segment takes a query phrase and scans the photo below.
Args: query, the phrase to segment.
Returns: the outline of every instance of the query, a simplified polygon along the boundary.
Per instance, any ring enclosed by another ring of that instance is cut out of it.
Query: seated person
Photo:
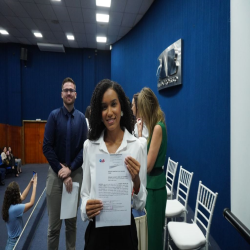
[[[3,149],[3,152],[1,154],[2,161],[3,163],[6,167],[11,166],[11,167],[14,171],[16,177],[18,177],[19,176],[17,170],[17,166],[15,166],[15,164],[8,159],[9,153],[8,151],[7,153],[7,149],[6,145]]]
[[[13,160],[14,166],[16,162],[17,164],[17,168],[18,174],[21,173],[22,173],[21,168],[22,162],[21,164],[21,159],[19,159],[15,157],[14,156],[12,152],[12,150],[10,146],[8,148],[9,156],[9,160],[10,158],[12,162]]]

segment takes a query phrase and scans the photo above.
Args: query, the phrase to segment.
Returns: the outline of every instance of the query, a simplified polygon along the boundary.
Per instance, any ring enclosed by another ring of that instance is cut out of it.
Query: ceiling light
[[[5,30],[0,30],[0,33],[3,35],[8,35],[9,33]]]
[[[43,37],[41,33],[37,32],[34,32],[34,35],[39,38]]]
[[[74,40],[74,36],[72,35],[67,35],[67,39],[70,40]]]
[[[96,21],[99,22],[109,22],[109,15],[105,14],[96,14]]]
[[[96,5],[99,6],[106,7],[110,7],[111,5],[111,0],[96,0]]]
[[[62,0],[53,0],[51,1],[59,2]]]
[[[96,40],[97,42],[106,43],[107,39],[107,37],[96,37]]]
[[[110,45],[110,50],[112,50],[112,45]]]

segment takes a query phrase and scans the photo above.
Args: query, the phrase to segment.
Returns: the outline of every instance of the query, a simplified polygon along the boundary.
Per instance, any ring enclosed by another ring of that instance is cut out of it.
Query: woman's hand
[[[33,184],[34,180],[34,177],[32,177],[29,183],[29,184]]]
[[[136,194],[139,192],[140,184],[140,179],[139,175],[140,169],[140,164],[137,160],[130,156],[125,158],[125,163],[130,174],[132,178],[132,180],[134,184],[134,190]]]
[[[37,172],[32,179],[31,182],[33,182],[33,187],[34,185],[37,186]]]
[[[86,208],[86,212],[89,219],[93,218],[94,217],[99,214],[101,213],[99,212],[103,209],[103,205],[101,201],[99,200],[91,199],[87,201]]]

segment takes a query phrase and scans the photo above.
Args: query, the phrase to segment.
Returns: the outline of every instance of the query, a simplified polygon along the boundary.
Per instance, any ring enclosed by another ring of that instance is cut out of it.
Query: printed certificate
[[[131,177],[124,162],[126,155],[122,154],[97,154],[96,157],[96,191],[97,199],[101,200],[103,204],[103,209],[100,214],[96,218],[96,227],[115,226],[131,225],[131,190],[132,186]]]

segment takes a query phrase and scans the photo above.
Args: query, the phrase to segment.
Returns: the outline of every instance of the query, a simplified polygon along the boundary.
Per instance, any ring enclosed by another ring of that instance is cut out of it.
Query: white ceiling
[[[96,0],[61,0],[61,2],[57,2],[50,0],[0,0],[0,29],[4,29],[8,31],[9,35],[0,35],[0,43],[9,43],[7,42],[35,45],[38,43],[45,43],[62,44],[66,47],[79,48],[93,48],[103,50],[109,50],[109,45],[114,43],[128,33],[138,22],[150,7],[154,0],[111,0],[111,8],[99,7],[96,6]],[[110,15],[109,23],[96,23],[96,13],[106,14]],[[96,35],[107,37],[107,43],[96,43]],[[67,40],[66,34],[72,34],[75,38],[74,42]],[[43,37],[39,38],[35,37],[33,33],[34,31],[42,33]]]

